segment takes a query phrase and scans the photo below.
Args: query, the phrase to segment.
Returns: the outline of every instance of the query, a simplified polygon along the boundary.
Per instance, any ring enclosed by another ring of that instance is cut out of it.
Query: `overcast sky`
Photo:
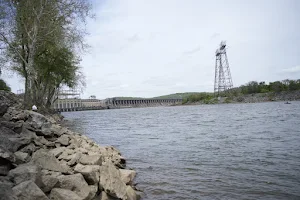
[[[241,0],[209,0],[205,1],[197,0],[93,0],[96,19],[88,21],[88,30],[90,34],[86,39],[91,48],[83,57],[82,66],[86,78],[87,86],[82,97],[88,97],[95,94],[99,99],[116,96],[127,96],[150,97],[179,92],[190,92],[213,91],[215,60],[215,51],[218,47],[221,40],[227,40],[227,51],[234,87],[253,80],[260,81],[270,81],[286,79],[300,79],[300,0],[253,0],[249,1]],[[6,74],[4,78],[8,81],[14,92],[23,87],[23,82]]]

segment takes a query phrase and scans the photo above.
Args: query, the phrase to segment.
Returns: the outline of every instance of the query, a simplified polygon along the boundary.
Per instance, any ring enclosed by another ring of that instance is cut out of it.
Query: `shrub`
[[[6,83],[4,80],[0,79],[0,90],[9,91],[11,91],[11,89]]]

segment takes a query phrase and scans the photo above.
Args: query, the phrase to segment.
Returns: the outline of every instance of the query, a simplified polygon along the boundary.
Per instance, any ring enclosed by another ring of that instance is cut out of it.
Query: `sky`
[[[82,55],[81,67],[86,77],[86,87],[81,97],[88,98],[91,94],[100,99],[118,96],[151,97],[180,92],[213,92],[215,61],[215,52],[222,40],[227,42],[227,54],[234,86],[239,86],[250,81],[273,81],[287,79],[300,79],[300,1],[294,0],[206,0],[93,0],[93,11],[96,17],[87,21],[87,27],[88,35],[85,40],[90,46],[87,52]],[[5,73],[4,78],[12,88],[13,93],[23,88],[23,81],[10,73]]]

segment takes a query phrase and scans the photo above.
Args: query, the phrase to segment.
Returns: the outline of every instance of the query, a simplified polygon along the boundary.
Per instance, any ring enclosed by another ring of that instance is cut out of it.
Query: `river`
[[[138,174],[136,180],[138,187],[145,192],[143,199],[152,200],[217,199],[300,199],[300,102],[292,102],[292,104],[285,104],[281,102],[272,102],[270,103],[242,104],[231,104],[188,106],[119,109],[111,110],[89,111],[63,113],[67,120],[67,124],[74,130],[85,134],[101,145],[112,145],[118,148],[127,160],[127,166],[136,170]]]

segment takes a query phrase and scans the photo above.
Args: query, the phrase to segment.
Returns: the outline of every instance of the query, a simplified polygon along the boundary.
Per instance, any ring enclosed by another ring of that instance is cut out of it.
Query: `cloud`
[[[139,34],[136,34],[128,38],[128,42],[132,43],[135,42],[139,41],[140,39],[138,35]]]
[[[219,33],[215,33],[211,35],[210,39],[215,39],[220,37],[220,34]]]
[[[281,70],[281,72],[286,73],[295,73],[300,72],[300,64],[299,66],[295,66],[290,68],[288,68]]]
[[[190,55],[195,53],[201,50],[201,46],[199,46],[195,48],[190,50],[186,51],[183,52],[184,55]]]

